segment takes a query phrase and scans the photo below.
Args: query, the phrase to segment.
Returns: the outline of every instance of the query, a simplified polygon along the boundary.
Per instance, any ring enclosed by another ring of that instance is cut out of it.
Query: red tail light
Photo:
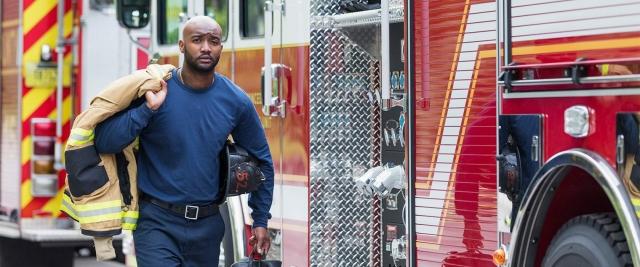
[[[33,130],[32,135],[37,136],[47,136],[51,137],[55,136],[55,132],[56,128],[55,122],[51,121],[39,121],[37,122],[33,122]]]

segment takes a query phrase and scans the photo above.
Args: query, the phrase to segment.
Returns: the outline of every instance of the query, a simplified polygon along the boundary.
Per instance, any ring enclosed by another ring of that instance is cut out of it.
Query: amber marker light
[[[495,250],[492,255],[493,261],[497,266],[501,266],[505,264],[506,260],[506,254],[504,249],[500,248]]]

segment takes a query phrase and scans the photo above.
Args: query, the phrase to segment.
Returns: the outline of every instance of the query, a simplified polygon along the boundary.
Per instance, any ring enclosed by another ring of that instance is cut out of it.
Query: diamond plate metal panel
[[[343,28],[341,31],[352,41],[360,46],[366,51],[373,57],[378,60],[382,59],[381,58],[381,29],[379,24],[371,25]]]
[[[339,1],[334,1],[336,0],[331,1],[325,0],[324,1],[320,0],[318,1],[311,1],[311,15],[314,16],[319,16],[332,15],[340,13],[340,10]],[[358,2],[362,3],[363,4],[367,4],[368,0],[359,0]],[[398,0],[393,0],[396,1],[400,1]]]
[[[311,3],[310,12],[311,16],[321,16],[337,14],[339,11],[339,5],[337,1],[325,1],[319,0],[317,1],[311,1]]]
[[[379,130],[379,114],[375,113],[376,97],[372,90],[378,86],[379,71],[375,59],[340,31],[329,29],[313,29],[311,33],[310,52],[311,71],[310,76],[310,155],[311,159],[310,174],[310,266],[374,266],[379,261],[379,236],[374,230],[375,216],[375,204],[372,198],[363,196],[356,190],[352,177],[367,169],[379,161]],[[315,12],[330,12],[335,9],[330,5],[322,5],[320,1],[312,3]]]

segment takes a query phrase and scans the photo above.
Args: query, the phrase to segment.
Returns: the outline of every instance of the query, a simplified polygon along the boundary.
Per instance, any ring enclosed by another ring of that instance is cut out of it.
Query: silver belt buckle
[[[199,208],[198,206],[186,205],[184,217],[187,219],[192,220],[197,220],[198,218]]]

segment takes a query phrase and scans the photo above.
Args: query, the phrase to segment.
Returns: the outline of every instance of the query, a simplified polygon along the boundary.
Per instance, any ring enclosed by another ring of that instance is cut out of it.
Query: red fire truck
[[[492,266],[492,256],[499,263],[511,266],[638,266],[640,262],[638,172],[634,171],[638,140],[637,126],[640,41],[639,3],[635,1],[556,1],[534,0],[512,1],[471,1],[409,1],[409,62],[408,67],[410,91],[416,94],[408,101],[416,105],[409,124],[409,175],[414,181],[415,197],[411,205],[414,222],[410,231],[417,241],[408,243],[414,257],[409,262],[419,266]]]
[[[264,13],[250,1],[177,5],[183,9],[167,13],[162,5],[152,5],[151,14],[207,14],[207,6],[229,11],[215,18],[227,20],[229,36],[220,71],[226,73],[255,98],[272,145],[277,173],[276,199],[274,203],[272,227],[279,243],[278,252],[285,265],[416,266],[493,266],[498,263],[513,266],[565,266],[579,262],[596,266],[638,264],[637,176],[633,172],[636,138],[633,125],[638,72],[640,24],[636,1],[622,0],[611,2],[530,0],[516,1],[421,1],[309,1],[265,1]],[[174,47],[158,45],[164,33],[151,31],[151,40],[163,54],[165,62],[178,62]],[[231,213],[247,214],[246,206],[230,200]],[[179,29],[179,22],[169,23],[159,15],[157,23]],[[238,225],[247,225],[250,219],[245,216]]]
[[[633,0],[506,0],[306,1],[292,0],[118,1],[119,10],[112,1],[66,1],[62,13],[65,23],[58,37],[58,0],[2,1],[2,127],[1,142],[0,227],[2,257],[47,246],[66,247],[54,253],[64,260],[72,256],[70,247],[88,242],[59,211],[63,174],[58,156],[73,118],[106,83],[144,65],[157,53],[159,63],[181,64],[176,45],[182,23],[192,15],[214,16],[226,32],[219,70],[248,92],[261,115],[275,162],[276,184],[269,228],[275,242],[269,257],[281,259],[285,266],[540,266],[640,266],[639,250],[640,174],[637,169],[640,60],[640,2]],[[230,198],[224,211],[228,227],[221,266],[245,256],[250,217],[245,197]]]

